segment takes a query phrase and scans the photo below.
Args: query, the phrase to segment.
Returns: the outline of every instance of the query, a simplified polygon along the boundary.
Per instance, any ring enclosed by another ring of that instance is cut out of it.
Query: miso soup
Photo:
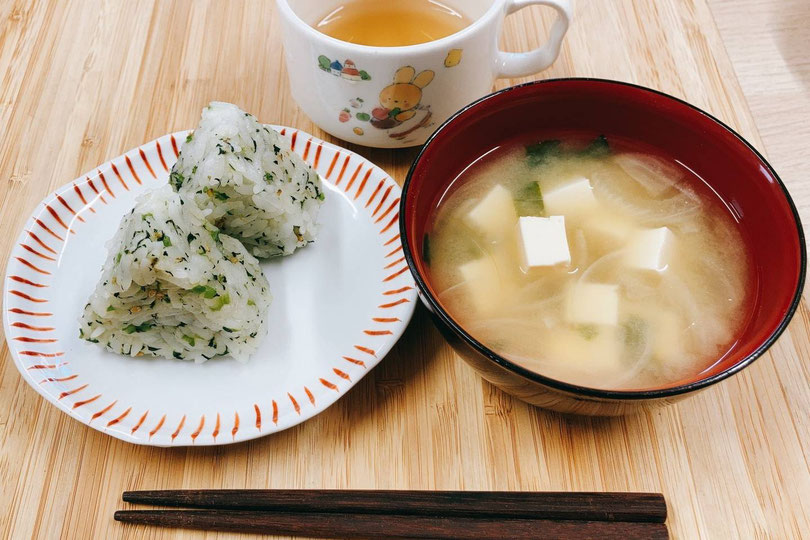
[[[431,283],[443,306],[475,339],[512,361],[538,373],[573,384],[608,389],[636,389],[673,385],[709,368],[729,350],[745,323],[752,278],[745,244],[732,214],[715,194],[687,168],[652,153],[601,136],[595,139],[551,139],[499,148],[473,164],[456,179],[435,210],[431,231],[424,241]]]

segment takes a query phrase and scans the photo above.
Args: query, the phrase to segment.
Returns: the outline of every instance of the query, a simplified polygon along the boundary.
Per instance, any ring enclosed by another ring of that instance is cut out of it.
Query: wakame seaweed
[[[584,148],[579,150],[573,150],[564,148],[561,141],[554,139],[542,141],[538,143],[526,146],[526,154],[528,163],[531,167],[535,167],[547,164],[552,159],[569,156],[575,156],[593,158],[598,158],[610,155],[612,151],[605,135],[599,135]]]

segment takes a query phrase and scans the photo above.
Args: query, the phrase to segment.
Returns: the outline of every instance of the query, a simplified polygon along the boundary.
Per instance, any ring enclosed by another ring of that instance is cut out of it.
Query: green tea
[[[389,47],[413,45],[437,40],[455,33],[469,25],[470,21],[454,9],[433,0],[415,0],[394,2],[375,0],[355,0],[346,3],[331,11],[315,24],[315,28],[325,34],[340,40],[363,45]]]

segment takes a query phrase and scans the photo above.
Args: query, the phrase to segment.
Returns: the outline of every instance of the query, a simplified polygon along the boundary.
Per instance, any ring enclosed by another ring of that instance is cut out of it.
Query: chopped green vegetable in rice
[[[170,182],[185,200],[192,199],[206,214],[206,218],[225,234],[240,240],[254,256],[262,258],[292,254],[295,250],[313,242],[316,238],[318,211],[325,197],[318,174],[291,149],[288,140],[272,129],[259,123],[253,116],[228,103],[212,102],[203,112],[200,124],[182,146],[179,158],[171,171]]]
[[[264,319],[271,300],[268,284],[256,259],[237,240],[221,232],[205,219],[204,212],[193,205],[183,205],[180,196],[166,185],[140,197],[133,211],[124,217],[115,236],[108,246],[110,255],[102,271],[102,277],[84,310],[80,323],[80,336],[87,341],[102,344],[113,352],[133,356],[152,356],[200,361],[228,354],[246,361],[266,331]]]

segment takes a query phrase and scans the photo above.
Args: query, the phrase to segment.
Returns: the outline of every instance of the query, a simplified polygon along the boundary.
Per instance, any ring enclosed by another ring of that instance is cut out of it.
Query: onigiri
[[[108,255],[101,279],[85,307],[80,322],[80,338],[102,345],[112,352],[132,356],[152,356],[202,362],[217,356],[230,355],[239,360],[247,360],[266,332],[265,316],[271,300],[268,284],[257,261],[237,240],[222,233],[205,218],[204,212],[191,203],[185,203],[171,187],[165,186],[141,195],[132,211],[124,217],[115,236],[108,245]]]
[[[295,250],[315,241],[319,209],[325,197],[319,175],[291,149],[288,140],[271,128],[261,124],[251,115],[230,103],[214,102],[204,109],[199,125],[181,147],[180,155],[170,174],[170,183],[187,201],[191,201],[204,211],[209,222],[227,234],[241,241],[255,257],[265,258],[292,254]]]

